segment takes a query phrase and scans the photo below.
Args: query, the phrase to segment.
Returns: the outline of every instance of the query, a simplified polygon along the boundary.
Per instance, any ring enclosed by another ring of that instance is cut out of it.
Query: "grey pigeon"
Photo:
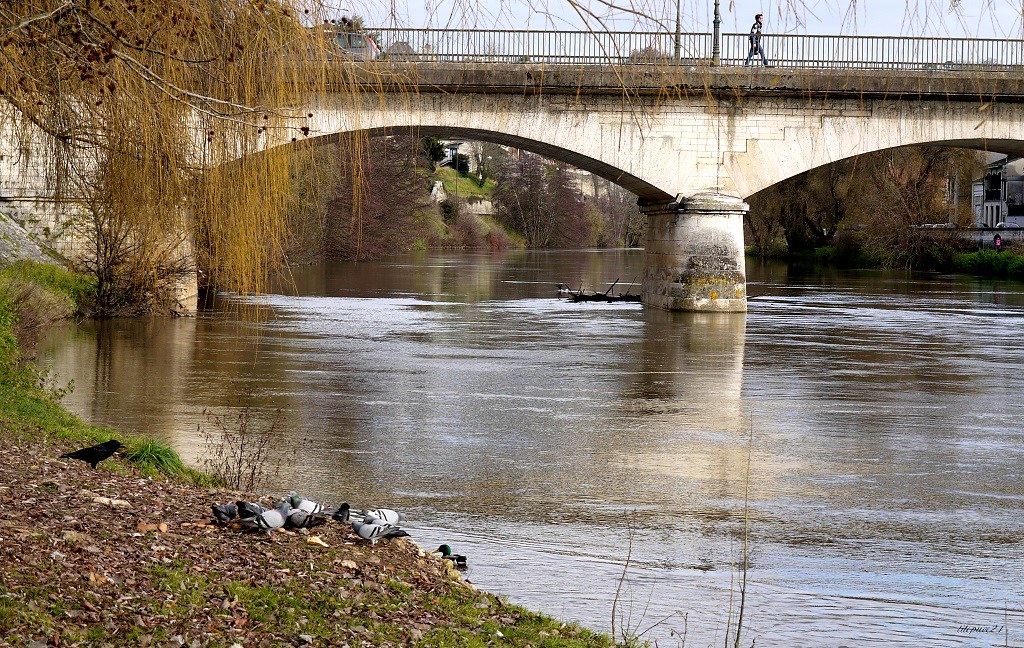
[[[266,510],[263,506],[257,503],[244,501],[240,500],[235,503],[238,517],[243,521],[250,520],[265,512]]]
[[[408,537],[408,533],[393,525],[379,522],[366,522],[353,519],[352,524],[354,530],[359,537],[369,540],[373,544],[380,539],[391,539],[401,537]]]
[[[323,505],[311,499],[298,495],[295,491],[291,491],[287,500],[290,504],[291,508],[303,511],[307,513],[314,514],[321,513],[324,509]]]
[[[282,502],[278,508],[266,510],[252,518],[247,518],[242,520],[245,525],[251,528],[260,530],[269,535],[271,531],[283,527],[290,510],[290,508],[287,502]]]
[[[210,506],[216,522],[220,524],[226,524],[237,517],[237,507],[235,503],[230,502],[223,504],[215,504]]]
[[[397,526],[406,521],[407,517],[404,513],[400,513],[390,509],[379,508],[379,509],[368,510],[364,512],[364,522],[376,520],[390,525]]]
[[[328,514],[323,512],[317,513],[311,513],[298,509],[291,509],[288,514],[285,523],[285,529],[306,529],[326,524],[329,518]]]

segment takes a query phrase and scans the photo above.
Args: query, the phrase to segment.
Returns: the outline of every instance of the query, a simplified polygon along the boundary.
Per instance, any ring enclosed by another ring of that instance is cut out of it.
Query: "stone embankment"
[[[0,267],[22,260],[27,260],[44,263],[52,263],[57,259],[57,255],[41,245],[24,230],[21,226],[8,216],[0,211]]]

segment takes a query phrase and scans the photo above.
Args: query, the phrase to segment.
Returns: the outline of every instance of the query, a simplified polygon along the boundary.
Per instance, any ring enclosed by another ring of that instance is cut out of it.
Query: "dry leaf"
[[[354,570],[358,568],[358,565],[354,561],[350,560],[342,560],[340,564],[343,567]]]
[[[130,502],[119,499],[113,499],[106,497],[99,496],[93,498],[93,502],[109,506],[113,508],[131,508],[132,506]]]
[[[137,526],[137,530],[142,533],[154,532],[158,530],[159,526],[155,524],[143,521],[140,521]]]
[[[307,538],[306,543],[311,544],[321,546],[326,548],[330,546],[325,542],[318,536],[312,536]]]
[[[158,531],[161,533],[166,533],[168,530],[168,526],[166,523],[162,522],[158,524]]]

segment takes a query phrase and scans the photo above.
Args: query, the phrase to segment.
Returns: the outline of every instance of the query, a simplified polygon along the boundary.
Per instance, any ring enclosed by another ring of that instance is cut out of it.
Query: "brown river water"
[[[750,264],[748,314],[670,314],[630,304],[571,304],[555,299],[554,282],[601,287],[618,278],[625,284],[641,275],[641,250],[421,255],[356,265],[340,263],[296,269],[293,286],[261,299],[263,319],[236,317],[233,296],[223,296],[197,318],[87,322],[54,329],[41,345],[41,359],[76,387],[65,403],[87,420],[162,437],[198,466],[214,413],[229,416],[248,405],[262,425],[276,418],[273,452],[281,467],[273,492],[294,489],[325,500],[408,510],[410,534],[430,550],[444,541],[469,557],[471,581],[538,611],[608,631],[618,588],[617,624],[668,646],[723,645],[731,602],[735,618],[747,531],[747,589],[742,646],[1023,646],[1024,627],[1024,284],[905,273],[798,270]]]

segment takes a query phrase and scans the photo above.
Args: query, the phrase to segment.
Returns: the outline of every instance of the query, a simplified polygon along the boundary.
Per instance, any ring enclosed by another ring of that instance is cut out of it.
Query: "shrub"
[[[998,253],[993,250],[983,250],[978,252],[958,254],[953,256],[953,266],[956,271],[983,277],[1007,277],[1024,280],[1024,257],[1014,253],[1008,252]]]
[[[185,467],[179,455],[170,447],[154,440],[141,438],[137,439],[131,438],[126,441],[127,450],[124,459],[144,472],[150,472],[172,474],[180,474],[186,471]]]

